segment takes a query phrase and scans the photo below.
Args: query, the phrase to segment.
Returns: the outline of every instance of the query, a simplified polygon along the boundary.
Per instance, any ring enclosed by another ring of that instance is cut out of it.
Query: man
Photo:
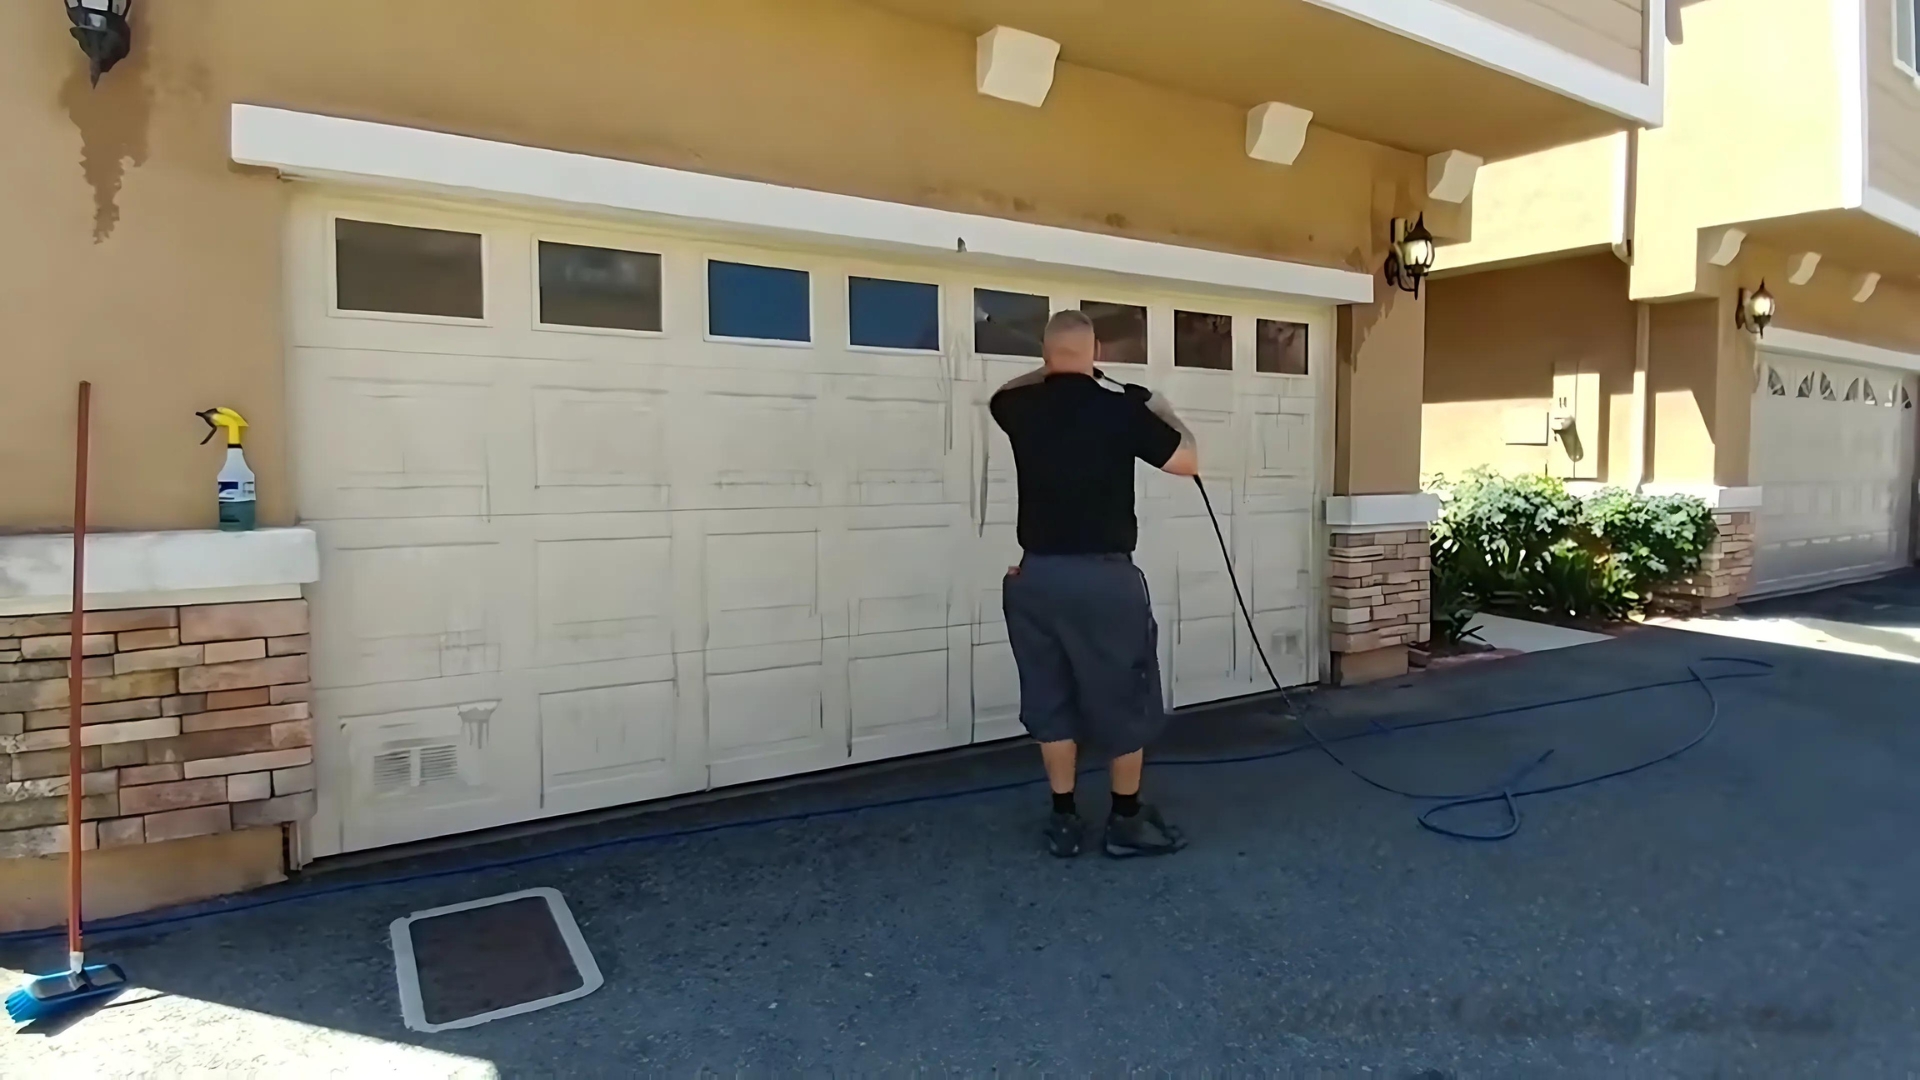
[[[1082,748],[1109,759],[1112,803],[1103,840],[1105,853],[1115,857],[1170,854],[1184,846],[1184,837],[1140,798],[1144,749],[1165,727],[1156,631],[1144,577],[1132,562],[1138,531],[1134,505],[1135,459],[1179,477],[1198,474],[1195,438],[1162,398],[1142,388],[1108,381],[1095,367],[1099,347],[1091,320],[1082,311],[1068,310],[1053,314],[1044,332],[1042,368],[1009,381],[990,400],[990,411],[1012,443],[1017,474],[1020,565],[1007,572],[1002,602],[1020,680],[1022,722],[1039,744],[1052,792],[1052,811],[1044,834],[1054,856],[1071,857],[1081,852],[1086,829],[1075,804],[1076,765]]]

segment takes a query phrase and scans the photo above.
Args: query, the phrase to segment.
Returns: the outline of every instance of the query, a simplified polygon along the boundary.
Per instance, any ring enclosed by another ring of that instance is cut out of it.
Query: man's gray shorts
[[[1022,724],[1040,742],[1074,740],[1095,754],[1114,758],[1141,749],[1159,736],[1166,723],[1158,659],[1157,634],[1145,578],[1125,555],[1027,556],[1003,583],[1003,606],[1011,647],[1019,672]]]

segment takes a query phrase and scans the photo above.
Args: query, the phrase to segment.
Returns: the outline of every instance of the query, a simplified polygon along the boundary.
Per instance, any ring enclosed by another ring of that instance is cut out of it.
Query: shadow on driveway
[[[625,1076],[656,1072],[905,1072],[1327,1071],[1390,1077],[1574,1074],[1903,1076],[1920,1055],[1920,851],[1911,838],[1920,814],[1919,666],[1654,629],[1616,640],[1296,700],[1321,731],[1360,731],[1679,678],[1702,655],[1741,655],[1775,664],[1770,678],[1715,683],[1725,707],[1718,732],[1683,758],[1611,783],[1522,802],[1523,830],[1500,845],[1447,840],[1416,827],[1419,804],[1371,789],[1311,751],[1227,765],[1171,766],[1164,761],[1279,751],[1300,744],[1298,725],[1256,705],[1181,718],[1149,775],[1149,793],[1195,840],[1179,857],[1130,863],[1046,858],[1035,831],[1046,801],[1031,748],[1019,746],[835,775],[775,791],[349,870],[321,872],[259,895],[297,900],[105,939],[95,948],[162,996],[102,1013],[45,1036],[0,1039],[0,1076],[87,1062],[92,1076],[141,1060],[188,1072],[254,1068],[290,1054],[309,1068],[403,1069],[408,1075]],[[413,911],[541,885],[564,893],[607,980],[595,995],[539,1013],[427,1037],[401,1026],[386,924]],[[1709,715],[1699,686],[1678,685],[1465,724],[1386,734],[1343,744],[1361,768],[1400,786],[1477,791],[1552,748],[1532,784],[1592,774],[1655,756],[1692,736]],[[641,835],[981,788],[989,792],[643,842]],[[0,962],[16,968],[59,967],[60,943],[0,947]],[[314,896],[314,891],[518,857],[532,862]],[[1087,779],[1082,809],[1104,811],[1098,778]]]

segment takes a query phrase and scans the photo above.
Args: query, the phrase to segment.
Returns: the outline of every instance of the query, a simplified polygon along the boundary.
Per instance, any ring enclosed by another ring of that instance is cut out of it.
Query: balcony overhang
[[[1737,224],[1750,238],[1782,251],[1820,253],[1822,266],[1836,265],[1860,272],[1878,272],[1888,279],[1920,284],[1920,208],[1873,188],[1867,188],[1861,207],[1829,210]]]
[[[1003,24],[1059,41],[1061,61],[1247,107],[1274,100],[1313,112],[1314,126],[1425,155],[1458,149],[1494,161],[1662,121],[1662,88],[1614,71],[1440,0],[1190,0],[1181,4],[1094,4],[1048,0],[870,0],[883,8],[976,35]],[[1652,71],[1660,71],[1662,3],[1653,2]]]

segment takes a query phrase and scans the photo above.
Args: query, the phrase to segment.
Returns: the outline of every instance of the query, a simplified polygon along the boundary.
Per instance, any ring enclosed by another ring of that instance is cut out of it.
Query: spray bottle
[[[248,424],[240,414],[230,408],[218,407],[195,413],[210,427],[202,446],[211,440],[221,429],[225,429],[227,449],[225,463],[217,475],[218,520],[221,531],[246,531],[255,528],[256,516],[255,475],[246,462],[242,448],[242,433]]]

